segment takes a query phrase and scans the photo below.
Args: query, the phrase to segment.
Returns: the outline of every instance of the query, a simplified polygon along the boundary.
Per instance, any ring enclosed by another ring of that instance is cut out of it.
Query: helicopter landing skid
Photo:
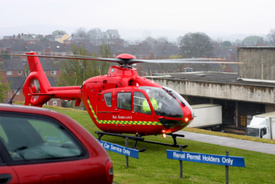
[[[134,144],[133,149],[135,149],[139,151],[140,152],[142,152],[146,150],[146,148],[140,149],[136,149],[136,141],[144,141],[144,138],[136,136],[123,135],[121,134],[115,133],[103,132],[95,131],[95,132],[98,136],[98,140],[101,140],[101,138],[103,135],[107,135],[112,136],[122,137],[126,139],[126,145],[128,148],[128,139],[131,139],[135,141]]]
[[[95,132],[98,136],[98,140],[101,140],[101,137],[104,135],[114,136],[126,138],[134,140],[133,148],[136,149],[137,143],[139,141],[148,143],[161,145],[168,146],[176,147],[180,147],[181,146],[177,144],[177,142],[176,138],[179,137],[184,137],[184,135],[180,134],[166,134],[172,136],[173,140],[174,143],[172,144],[165,143],[152,141],[144,140],[140,135],[134,136],[124,135],[116,133],[101,132],[97,131]],[[142,152],[146,150],[146,148],[143,148],[138,151]],[[184,148],[188,147],[188,145],[183,145],[182,148]],[[129,144],[127,143],[126,143],[127,145]]]
[[[186,137],[182,134],[178,134],[173,133],[169,134],[166,134],[172,136],[173,140],[173,144],[171,144],[159,142],[144,140],[141,141],[143,142],[155,144],[167,146],[178,147],[179,147],[181,146],[177,144],[177,142],[176,138],[179,137]],[[138,140],[135,140],[134,145],[135,148]],[[182,148],[184,148],[188,147],[188,145],[183,145]]]

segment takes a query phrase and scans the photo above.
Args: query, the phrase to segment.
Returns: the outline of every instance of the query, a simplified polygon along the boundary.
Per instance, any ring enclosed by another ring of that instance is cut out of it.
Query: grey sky
[[[171,39],[183,35],[188,32],[203,32],[210,35],[227,35],[232,34],[261,35],[265,35],[269,33],[271,29],[275,29],[275,13],[274,9],[275,1],[271,0],[207,0],[127,0],[36,0],[9,0],[11,1],[0,0],[1,5],[0,8],[1,15],[0,24],[0,38],[4,35],[11,35],[21,33],[32,33],[51,34],[53,30],[61,29],[66,31],[70,34],[82,27],[88,30],[94,28],[99,28],[105,31],[108,29],[118,29],[122,37],[130,37],[133,39],[137,39],[143,36],[150,35],[154,37],[165,36]]]

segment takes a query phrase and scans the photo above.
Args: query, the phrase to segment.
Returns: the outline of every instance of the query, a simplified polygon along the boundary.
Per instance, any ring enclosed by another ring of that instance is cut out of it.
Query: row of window
[[[12,71],[6,71],[6,75],[12,75]],[[20,70],[17,71],[18,75],[22,75],[22,71]]]
[[[52,106],[57,106],[58,102],[55,100],[52,101]],[[49,101],[45,103],[47,104],[45,105],[49,105]]]
[[[134,94],[133,101],[134,99],[133,105],[134,111],[137,112],[148,114],[151,114],[151,110],[147,101],[143,93],[139,92],[134,92]],[[122,92],[117,94],[117,108],[131,111],[132,109],[132,93],[130,92]],[[112,93],[105,93],[104,96],[105,102],[108,107],[112,107]]]
[[[105,93],[104,96],[105,102],[108,107],[112,107],[112,106],[116,105],[116,108],[147,114],[152,114],[152,110],[156,113],[156,115],[171,117],[179,118],[183,118],[183,113],[180,104],[177,99],[181,102],[182,105],[188,105],[188,103],[177,93],[171,90],[165,89],[147,86],[138,87],[145,92],[140,91],[128,92],[121,92],[117,93],[116,100],[117,98],[117,104],[112,104],[112,93]],[[153,109],[150,108],[149,101],[152,106]],[[148,102],[145,96],[148,95]]]

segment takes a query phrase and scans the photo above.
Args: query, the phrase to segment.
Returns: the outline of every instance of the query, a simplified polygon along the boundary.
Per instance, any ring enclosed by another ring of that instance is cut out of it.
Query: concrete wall
[[[155,79],[153,80],[163,86],[166,86],[175,90],[182,95],[204,97],[212,98],[229,100],[244,101],[258,103],[275,104],[275,97],[274,99],[275,91],[274,86],[266,87],[268,86],[258,86],[238,84],[218,83],[205,82],[189,81],[170,79]]]
[[[239,47],[238,50],[238,61],[244,63],[239,66],[239,75],[243,78],[260,79],[271,80],[275,80],[275,47]]]

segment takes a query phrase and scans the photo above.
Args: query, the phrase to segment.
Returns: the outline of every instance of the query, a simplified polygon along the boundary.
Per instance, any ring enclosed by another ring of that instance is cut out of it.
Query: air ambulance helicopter
[[[165,137],[166,134],[170,134],[184,128],[193,120],[194,116],[192,108],[184,98],[174,90],[162,86],[144,77],[139,76],[136,69],[132,67],[134,63],[203,63],[231,63],[220,59],[184,59],[162,60],[140,60],[129,54],[123,54],[119,55],[115,58],[97,58],[73,56],[71,57],[49,56],[39,56],[34,52],[29,52],[23,56],[27,56],[30,72],[23,86],[23,93],[25,97],[25,105],[29,105],[42,107],[48,101],[53,98],[59,98],[63,100],[75,100],[75,105],[79,106],[82,101],[92,120],[99,129],[103,131],[99,135],[109,134],[110,135],[133,134],[139,137],[149,135],[156,135],[161,134]],[[97,76],[85,80],[81,86],[52,87],[49,82],[44,72],[38,57],[55,58],[61,58],[83,60],[89,60],[113,62],[118,63],[120,66],[111,66],[107,75]],[[176,133],[173,137],[174,141],[174,146],[176,146]]]

